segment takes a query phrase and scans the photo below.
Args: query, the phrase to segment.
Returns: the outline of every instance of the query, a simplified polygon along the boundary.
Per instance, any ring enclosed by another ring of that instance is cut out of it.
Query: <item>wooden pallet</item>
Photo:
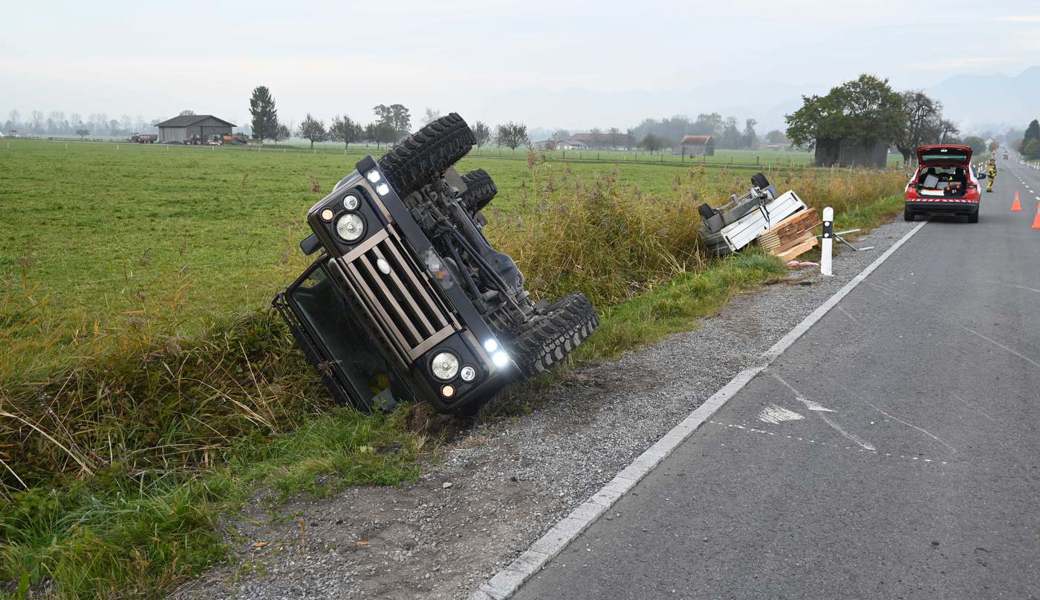
[[[757,243],[772,254],[779,255],[797,246],[804,245],[810,237],[815,240],[813,229],[821,223],[814,208],[808,208],[792,215],[760,234],[757,238]]]
[[[818,241],[816,237],[810,234],[807,238],[790,248],[773,254],[785,262],[793,259],[803,254],[818,245]]]

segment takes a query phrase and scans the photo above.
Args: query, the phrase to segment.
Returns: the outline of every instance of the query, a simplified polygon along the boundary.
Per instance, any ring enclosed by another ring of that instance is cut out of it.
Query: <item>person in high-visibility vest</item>
[[[997,173],[997,168],[995,159],[991,157],[988,161],[986,166],[987,178],[987,187],[986,191],[991,193],[994,184]]]

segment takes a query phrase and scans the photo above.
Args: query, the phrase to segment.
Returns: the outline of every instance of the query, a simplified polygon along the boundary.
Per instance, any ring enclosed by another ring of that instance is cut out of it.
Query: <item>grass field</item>
[[[6,208],[0,229],[0,337],[17,356],[4,356],[0,378],[37,372],[78,354],[73,348],[106,342],[116,332],[145,328],[176,335],[191,335],[231,313],[244,313],[264,305],[306,263],[295,245],[307,232],[302,216],[365,152],[281,150],[270,148],[260,151],[232,148],[150,146],[106,143],[72,143],[14,140],[0,145],[0,204]],[[674,196],[689,167],[619,162],[545,163],[533,177],[525,154],[506,159],[478,152],[462,164],[467,169],[480,167],[492,172],[501,191],[494,205],[497,213],[514,213],[546,197],[535,182],[568,173],[581,178],[608,172],[646,197]],[[721,168],[702,178],[698,189],[710,202],[746,186],[747,172]]]
[[[0,142],[0,452],[0,593],[52,585],[65,597],[149,596],[220,558],[224,550],[214,530],[218,516],[261,485],[284,493],[319,492],[354,483],[396,484],[416,476],[415,458],[430,445],[410,406],[387,418],[332,407],[278,318],[263,307],[307,262],[295,245],[307,233],[304,212],[350,170],[365,150],[274,148],[260,150],[17,140]],[[521,154],[498,156],[485,150],[463,160],[462,169],[487,168],[501,189],[489,215],[489,238],[517,259],[535,295],[553,296],[580,289],[598,306],[604,324],[580,355],[584,361],[601,358],[691,326],[695,318],[713,313],[734,293],[776,277],[784,270],[774,259],[752,252],[724,262],[706,258],[696,239],[697,204],[718,202],[747,188],[752,170],[742,166],[595,160]],[[834,205],[839,226],[873,226],[901,207],[902,173],[775,167],[764,170],[781,191],[792,188],[814,206]]]

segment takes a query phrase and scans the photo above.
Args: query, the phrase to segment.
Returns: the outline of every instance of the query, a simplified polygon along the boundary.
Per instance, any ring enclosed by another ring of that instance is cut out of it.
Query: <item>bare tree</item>
[[[277,123],[271,135],[276,143],[282,140],[288,140],[291,136],[291,131],[289,127],[285,124],[281,123]]]
[[[348,116],[344,115],[343,117],[335,116],[329,128],[329,133],[330,137],[340,141],[344,141],[345,149],[349,147],[349,143],[360,139],[363,134],[363,129],[360,124],[356,123]]]
[[[473,133],[478,147],[485,145],[491,140],[491,131],[488,125],[481,121],[477,121],[472,128]]]
[[[428,124],[436,120],[441,117],[441,111],[437,110],[426,107],[423,119],[423,125]]]
[[[400,104],[385,105],[379,104],[373,108],[377,118],[378,124],[385,128],[380,130],[385,132],[387,127],[394,132],[393,139],[383,140],[389,142],[394,142],[410,133],[411,125],[411,116],[409,110],[404,106]]]
[[[917,147],[929,141],[938,141],[941,132],[939,128],[941,121],[942,104],[925,95],[922,91],[907,91],[902,93],[902,108],[905,120],[905,125],[896,137],[895,144],[903,157],[904,163],[908,163],[912,158]]]
[[[643,139],[640,145],[649,152],[653,153],[661,149],[664,145],[664,140],[651,133],[646,135]]]
[[[496,138],[496,143],[514,150],[518,147],[530,143],[527,132],[527,126],[521,123],[510,122],[498,126]]]
[[[939,130],[939,143],[952,143],[956,141],[960,131],[958,127],[952,121],[945,119],[940,119],[938,128]]]
[[[327,134],[325,126],[323,122],[315,119],[308,112],[306,117],[299,127],[299,136],[310,141],[310,148],[313,149],[314,143],[325,139]]]

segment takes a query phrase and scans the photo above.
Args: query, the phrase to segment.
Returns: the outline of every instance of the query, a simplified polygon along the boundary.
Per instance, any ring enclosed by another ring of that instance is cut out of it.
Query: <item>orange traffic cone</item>
[[[1013,202],[1011,206],[1011,212],[1018,212],[1022,211],[1022,207],[1020,201],[1020,194],[1017,190],[1015,193]]]
[[[1036,214],[1033,221],[1032,225],[1032,229],[1036,230],[1040,230],[1040,201],[1038,201],[1037,206]]]

